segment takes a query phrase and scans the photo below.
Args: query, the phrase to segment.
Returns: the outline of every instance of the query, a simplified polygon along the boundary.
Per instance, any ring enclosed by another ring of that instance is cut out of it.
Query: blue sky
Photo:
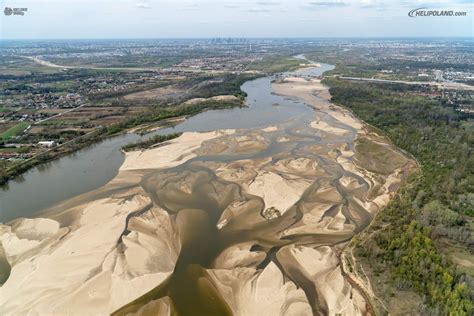
[[[434,0],[430,1],[386,0],[263,0],[259,1],[239,0],[96,0],[28,0],[0,0],[2,4],[0,20],[0,38],[7,39],[88,38],[166,38],[183,37],[187,38],[200,37],[473,37],[473,0]],[[467,17],[408,17],[408,11],[420,7],[438,10],[442,9],[467,12]],[[4,7],[27,8],[28,12],[23,16],[4,16],[3,11]]]

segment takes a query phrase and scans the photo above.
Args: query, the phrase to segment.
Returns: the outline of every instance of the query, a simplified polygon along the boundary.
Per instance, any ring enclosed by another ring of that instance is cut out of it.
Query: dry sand
[[[207,101],[214,101],[233,102],[241,102],[239,98],[233,95],[219,95],[221,96],[216,96],[208,98],[194,98],[186,101],[183,103],[189,105],[196,104]]]
[[[311,308],[303,290],[297,288],[293,282],[285,280],[282,273],[275,264],[271,262],[264,269],[259,271],[249,268],[235,268],[231,270],[224,270],[216,269],[210,270],[211,277],[217,285],[219,290],[235,315],[311,315]]]
[[[193,151],[197,149],[206,141],[224,135],[232,134],[235,131],[229,130],[227,131],[219,131],[204,133],[184,133],[179,137],[166,142],[165,146],[161,146],[150,150],[127,152],[127,157],[120,169],[121,171],[130,170],[148,169],[167,168],[173,167],[181,164],[197,156]]]
[[[0,227],[0,239],[8,262],[12,268],[10,277],[0,289],[0,314],[99,315],[109,314],[160,285],[172,274],[184,244],[199,235],[199,223],[191,218],[204,218],[204,199],[223,209],[216,224],[218,231],[216,237],[229,242],[216,256],[207,270],[209,280],[235,315],[299,315],[312,313],[358,315],[364,314],[370,309],[363,293],[346,279],[335,246],[351,239],[356,230],[366,227],[375,213],[387,203],[393,193],[390,188],[401,181],[403,168],[411,161],[401,155],[403,164],[389,167],[384,175],[369,172],[364,154],[351,151],[349,144],[363,138],[372,139],[383,145],[380,150],[387,154],[396,153],[390,144],[385,144],[381,137],[372,133],[348,111],[330,104],[326,87],[317,79],[287,78],[272,84],[276,93],[301,99],[318,110],[313,121],[306,126],[293,125],[290,133],[280,126],[271,126],[258,130],[238,131],[232,130],[203,133],[186,133],[155,148],[127,153],[118,177],[99,191],[104,193],[93,198],[78,198],[69,204],[64,204],[61,215],[49,218],[21,219]],[[150,298],[134,310],[140,315],[158,311],[165,315],[174,312],[169,296]],[[301,130],[308,134],[320,133],[329,143],[302,143]],[[196,161],[191,159],[208,155],[222,155],[225,159]],[[276,250],[273,260],[261,266],[273,246]],[[166,170],[188,163],[184,172]],[[258,156],[272,146],[276,149],[270,156]],[[202,209],[190,209],[188,204]]]
[[[2,315],[105,315],[145,293],[161,282],[171,274],[179,251],[179,245],[174,240],[173,229],[167,213],[162,210],[153,210],[155,221],[146,221],[149,231],[133,230],[118,244],[118,239],[124,229],[125,218],[128,214],[141,208],[150,201],[145,197],[138,197],[131,200],[110,198],[95,201],[81,206],[79,218],[68,228],[61,228],[58,222],[47,219],[18,220],[11,228],[4,225],[0,228],[3,233],[0,238],[8,260],[13,267],[9,279],[0,289],[0,311]]]

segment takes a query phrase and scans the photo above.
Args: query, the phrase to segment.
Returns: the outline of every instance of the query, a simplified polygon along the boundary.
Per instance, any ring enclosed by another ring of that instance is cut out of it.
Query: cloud
[[[254,8],[250,8],[246,10],[247,12],[258,13],[269,12],[271,11],[265,8],[259,7],[252,7]]]
[[[229,4],[224,4],[224,7],[227,8],[233,9],[234,8],[240,8],[240,6],[236,4],[235,4],[227,3]]]
[[[389,5],[386,1],[380,0],[363,0],[361,1],[360,2],[360,7],[364,9],[374,9],[378,11],[383,11],[388,9]]]
[[[341,7],[348,6],[348,4],[342,1],[314,1],[309,3],[310,6],[319,7],[327,7],[325,8],[334,7]]]
[[[258,0],[257,5],[264,6],[277,6],[281,4],[280,2],[270,1],[259,1]]]
[[[178,6],[176,6],[177,10],[184,11],[197,11],[201,10],[204,6],[208,6],[210,4],[206,2],[202,4],[199,4],[197,1],[191,0],[188,1],[184,1]],[[172,3],[168,3],[168,6],[169,4],[172,8],[173,4]]]
[[[143,9],[151,9],[151,7],[149,3],[142,1],[140,2],[138,2],[135,6],[136,8]]]
[[[472,0],[401,0],[399,3],[400,6],[407,8],[425,7],[432,8],[456,8],[457,5],[463,5],[461,6],[472,4]]]

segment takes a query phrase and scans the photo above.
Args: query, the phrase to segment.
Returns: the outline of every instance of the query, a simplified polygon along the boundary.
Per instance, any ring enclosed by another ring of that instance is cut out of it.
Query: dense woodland
[[[380,129],[398,146],[414,156],[420,164],[420,170],[413,175],[388,206],[379,213],[364,240],[356,239],[356,255],[367,259],[382,271],[389,269],[394,286],[400,290],[407,289],[417,291],[424,300],[426,313],[437,315],[469,315],[473,313],[474,283],[472,276],[455,266],[443,252],[447,244],[461,247],[472,254],[474,243],[472,229],[474,210],[474,116],[456,111],[455,105],[449,105],[442,97],[420,96],[419,91],[428,87],[403,85],[375,84],[346,81],[329,77],[326,82],[329,86],[334,103],[348,107],[363,120]]]

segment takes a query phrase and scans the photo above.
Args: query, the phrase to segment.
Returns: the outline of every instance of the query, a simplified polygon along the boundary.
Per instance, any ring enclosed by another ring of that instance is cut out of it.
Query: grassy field
[[[72,87],[75,85],[75,81],[73,80],[61,80],[63,81],[58,81],[42,84],[46,87],[52,88],[55,89],[67,89]],[[64,91],[61,92],[64,94]]]
[[[31,149],[31,147],[27,146],[23,147],[17,148],[16,147],[0,148],[0,153],[28,153]]]
[[[2,133],[0,135],[0,140],[7,140],[23,132],[29,125],[29,124],[25,122],[21,122]]]
[[[388,175],[395,169],[401,167],[405,161],[404,157],[390,148],[364,138],[361,138],[356,141],[354,161],[368,170],[376,173]]]
[[[276,73],[280,72],[296,70],[300,65],[303,61],[293,58],[285,56],[270,56],[258,61],[253,63],[247,68],[250,70],[254,70],[266,72],[271,73]]]
[[[10,68],[0,67],[0,76],[29,76],[35,73],[38,74],[51,74],[58,73],[62,70],[59,68],[53,68],[41,66],[34,66],[34,65],[30,67],[27,66],[23,67],[15,67]]]

